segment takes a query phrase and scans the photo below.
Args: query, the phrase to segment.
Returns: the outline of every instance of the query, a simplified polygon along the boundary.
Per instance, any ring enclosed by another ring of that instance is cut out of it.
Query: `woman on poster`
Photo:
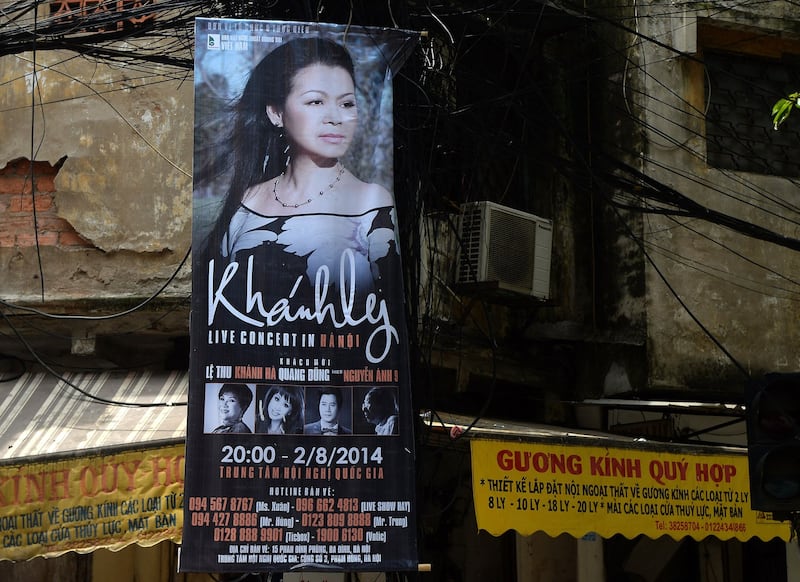
[[[252,433],[250,427],[244,422],[243,417],[253,399],[252,391],[247,385],[241,384],[226,383],[219,389],[217,408],[220,424],[210,432],[218,434]]]
[[[291,386],[271,385],[260,399],[255,432],[274,435],[285,434],[302,434],[304,405],[303,388]]]
[[[380,185],[361,181],[341,162],[352,142],[358,125],[358,108],[353,61],[345,47],[321,36],[291,39],[268,53],[253,70],[236,105],[231,147],[232,177],[210,244],[217,242],[222,260],[244,263],[249,255],[257,256],[259,264],[270,265],[271,288],[292,289],[299,274],[305,274],[307,294],[320,286],[342,289],[360,296],[380,289],[382,260],[398,256],[395,233],[395,213],[392,194]]]

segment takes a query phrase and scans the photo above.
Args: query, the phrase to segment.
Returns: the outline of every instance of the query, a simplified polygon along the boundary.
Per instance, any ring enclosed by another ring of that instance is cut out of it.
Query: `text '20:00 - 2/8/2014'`
[[[354,465],[382,464],[383,460],[382,447],[356,447],[334,446],[330,447],[318,446],[306,447],[298,446],[293,449],[292,464],[297,465],[311,466]],[[271,464],[279,460],[277,451],[274,446],[264,446],[224,445],[221,450],[221,462],[232,464]],[[291,458],[287,455],[281,455],[280,460],[285,461]]]

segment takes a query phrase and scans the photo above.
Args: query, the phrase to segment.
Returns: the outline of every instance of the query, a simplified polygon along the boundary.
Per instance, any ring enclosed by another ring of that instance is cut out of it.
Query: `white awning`
[[[91,450],[184,439],[186,431],[186,403],[188,395],[188,371],[167,372],[138,370],[122,372],[67,373],[59,377],[46,373],[27,373],[15,380],[0,384],[0,462],[28,457],[39,457]]]

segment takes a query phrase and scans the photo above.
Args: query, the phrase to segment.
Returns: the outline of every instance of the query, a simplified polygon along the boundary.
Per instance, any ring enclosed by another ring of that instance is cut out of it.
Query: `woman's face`
[[[227,425],[231,425],[241,420],[243,414],[243,410],[237,397],[233,393],[225,392],[220,395],[218,403],[218,411],[221,422]]]
[[[283,111],[278,111],[270,108],[270,117],[275,125],[282,125],[292,147],[292,156],[304,154],[314,158],[329,159],[339,158],[345,154],[351,143],[357,126],[357,111],[354,82],[348,71],[344,68],[318,64],[314,64],[300,70],[295,74]]]
[[[268,415],[271,420],[283,420],[292,410],[292,405],[287,397],[279,393],[275,393],[268,403]]]

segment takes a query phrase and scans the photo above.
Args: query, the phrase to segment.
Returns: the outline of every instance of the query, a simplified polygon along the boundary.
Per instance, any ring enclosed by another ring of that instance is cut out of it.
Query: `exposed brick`
[[[10,161],[0,171],[0,175],[7,176],[20,175],[24,176],[30,174],[30,164],[28,159],[24,158],[17,158]]]
[[[30,194],[31,190],[31,184],[27,177],[10,175],[0,175],[0,194],[14,194],[18,195],[23,194]]]
[[[27,158],[18,158],[7,163],[0,171],[0,192],[17,193],[30,192],[30,186],[31,176],[36,186],[36,190],[40,192],[55,192],[54,179],[66,159],[65,155],[54,164],[46,161],[34,161],[32,165]]]
[[[40,193],[45,192],[54,192],[55,190],[54,176],[48,175],[35,175],[34,178],[35,187],[35,191]]]
[[[7,206],[8,211],[17,213],[22,212],[33,213],[34,198],[29,194],[27,195],[13,195],[9,197],[9,202]],[[53,202],[53,198],[52,194],[46,193],[37,193],[35,196],[36,212],[43,212],[51,209]]]
[[[19,236],[33,235],[34,229],[32,216],[27,214],[23,215],[18,214],[12,215],[9,213],[0,214],[0,247],[6,247],[15,246],[18,235]]]
[[[0,171],[0,176],[29,176],[31,173],[31,164],[27,158],[22,157],[9,161]],[[38,177],[44,176],[55,177],[66,159],[65,155],[54,165],[46,161],[33,161],[33,176]]]
[[[73,229],[72,228],[67,221],[51,212],[37,215],[36,223],[40,232],[53,231],[60,231],[66,229],[64,228]],[[31,218],[31,224],[33,224],[33,220]]]
[[[56,246],[59,238],[59,233],[56,231],[40,231],[37,238],[32,235],[30,237],[25,239],[30,243],[26,246],[35,246],[36,242],[41,246]],[[18,236],[18,246],[24,246],[21,242]]]
[[[25,232],[3,232],[0,236],[0,246],[9,247],[35,247],[37,242],[37,238],[32,230]],[[40,246],[55,246],[58,241],[58,233],[54,232],[48,233],[39,233],[38,242]]]
[[[9,234],[30,232],[34,232],[34,225],[32,215],[18,215],[12,216],[6,214],[0,218],[1,231],[5,234]]]
[[[55,165],[48,162],[37,161],[32,164],[25,158],[20,158],[10,161],[0,172],[0,247],[31,247],[37,244],[41,246],[92,247],[91,242],[81,237],[69,223],[56,214],[54,205],[55,177],[66,159],[64,156]],[[36,186],[35,196],[31,196],[31,172]],[[34,203],[36,215],[34,222]]]
[[[70,228],[69,230],[60,231],[58,238],[58,244],[61,246],[88,247],[92,247],[91,242],[79,235],[75,230]]]

